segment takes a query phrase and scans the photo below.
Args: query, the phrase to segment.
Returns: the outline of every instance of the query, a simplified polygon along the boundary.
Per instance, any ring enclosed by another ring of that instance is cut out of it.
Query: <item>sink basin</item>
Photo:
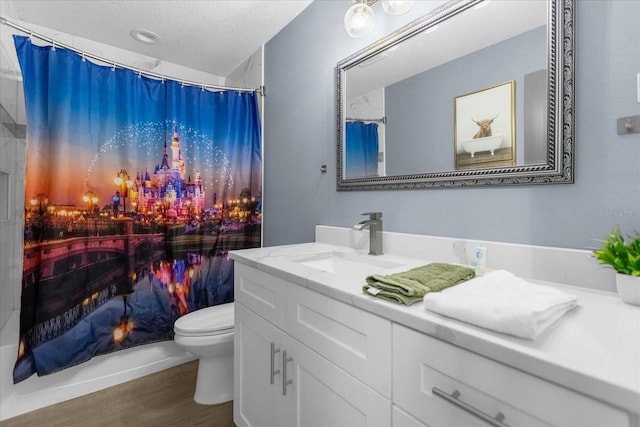
[[[355,272],[359,274],[370,274],[379,272],[386,275],[386,270],[405,266],[399,263],[360,253],[344,252],[339,252],[333,251],[331,252],[321,253],[310,255],[306,255],[295,258],[294,262],[316,269],[336,274],[346,274]]]

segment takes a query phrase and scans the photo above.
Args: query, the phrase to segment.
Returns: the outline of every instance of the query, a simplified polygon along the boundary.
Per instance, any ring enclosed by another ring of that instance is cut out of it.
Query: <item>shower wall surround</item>
[[[24,98],[17,63],[12,68],[10,58],[14,47],[8,42],[12,39],[5,36],[5,26],[0,26],[2,33],[0,40],[0,54],[2,72],[0,78],[0,175],[4,178],[0,179],[0,257],[0,331],[4,327],[12,313],[20,305],[20,284],[22,264],[22,234],[24,190],[25,140],[25,115]]]
[[[336,63],[437,6],[443,2],[417,2],[409,15],[379,19],[374,34],[360,39],[351,39],[342,28],[342,18],[351,1],[315,1],[265,46],[265,80],[269,95],[265,99],[265,197],[264,246],[311,241],[315,224],[352,226],[364,211],[381,211],[385,213],[385,229],[398,232],[582,249],[592,249],[618,223],[624,231],[637,229],[640,215],[640,169],[636,167],[640,154],[639,135],[616,135],[615,118],[639,114],[640,106],[636,101],[636,74],[640,68],[640,33],[636,31],[640,2],[599,0],[576,3],[575,184],[510,188],[443,189],[366,192],[337,192],[335,176],[336,154]],[[328,174],[320,173],[320,164],[329,164]],[[444,141],[449,147],[453,141]]]
[[[3,126],[0,132],[0,172],[5,177],[0,190],[0,198],[9,205],[4,207],[4,216],[0,216],[0,270],[0,330],[4,327],[12,312],[18,308],[20,303],[20,284],[22,273],[21,255],[22,251],[22,233],[24,189],[24,182],[22,178],[24,171],[24,156],[25,140],[16,138]]]

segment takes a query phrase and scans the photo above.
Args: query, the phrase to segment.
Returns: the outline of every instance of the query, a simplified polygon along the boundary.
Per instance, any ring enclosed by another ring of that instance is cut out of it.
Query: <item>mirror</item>
[[[338,120],[337,187],[338,191],[355,190],[573,183],[574,0],[521,1],[517,0],[464,0],[447,2],[424,16],[338,63]]]

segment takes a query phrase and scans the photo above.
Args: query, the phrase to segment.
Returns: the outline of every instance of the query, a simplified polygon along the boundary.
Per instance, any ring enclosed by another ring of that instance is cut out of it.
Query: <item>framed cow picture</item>
[[[515,164],[515,80],[455,97],[454,104],[454,146],[455,166],[456,170],[489,167],[511,166]]]

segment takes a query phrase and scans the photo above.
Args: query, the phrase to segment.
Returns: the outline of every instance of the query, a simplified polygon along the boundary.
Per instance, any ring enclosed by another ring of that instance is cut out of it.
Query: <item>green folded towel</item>
[[[367,284],[363,286],[363,292],[396,303],[409,305],[422,300],[425,293],[439,291],[473,278],[476,272],[471,268],[463,266],[443,263],[433,263],[403,272],[389,275],[371,275],[366,278]]]

